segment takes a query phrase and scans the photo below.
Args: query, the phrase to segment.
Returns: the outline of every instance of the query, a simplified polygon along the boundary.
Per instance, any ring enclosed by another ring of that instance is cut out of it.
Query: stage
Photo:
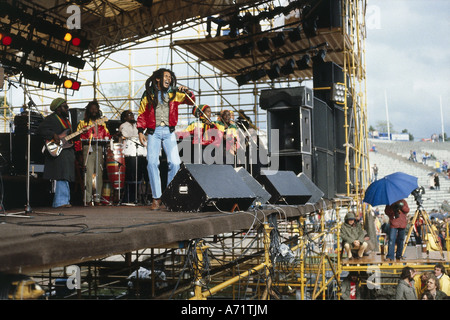
[[[0,231],[2,240],[0,244],[0,272],[9,273],[27,273],[84,262],[147,248],[160,248],[178,246],[184,241],[240,230],[247,230],[251,227],[255,228],[266,220],[267,216],[273,213],[279,216],[282,209],[283,218],[294,219],[319,209],[324,206],[330,209],[333,203],[327,200],[315,205],[281,206],[276,208],[241,212],[183,212],[151,211],[148,206],[105,206],[91,207],[75,206],[70,208],[58,209],[46,207],[32,208],[33,212],[26,219],[11,215],[0,217]],[[8,210],[7,214],[19,212],[19,210]]]

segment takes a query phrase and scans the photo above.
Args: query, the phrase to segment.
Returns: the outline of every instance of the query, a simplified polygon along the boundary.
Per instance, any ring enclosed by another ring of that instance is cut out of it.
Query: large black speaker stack
[[[347,127],[345,124],[345,114],[343,105],[335,103],[332,99],[332,89],[334,83],[345,83],[345,76],[341,67],[332,61],[314,64],[313,69],[314,100],[313,119],[313,164],[314,172],[313,179],[319,188],[324,191],[326,198],[334,197],[338,193],[346,193],[346,179],[347,179],[345,162],[346,158],[345,149],[345,130],[351,137],[352,129],[351,117],[352,109],[351,96],[347,100]],[[347,76],[347,86],[350,82]]]
[[[313,100],[313,94],[312,89],[303,86],[301,87],[262,90],[260,98],[260,107],[267,111],[268,141],[269,152],[272,163],[277,159],[279,168],[270,168],[295,172],[296,174],[303,172],[310,177],[312,177],[312,136],[311,131]],[[279,144],[274,144],[273,138],[278,135],[278,140],[274,139]]]

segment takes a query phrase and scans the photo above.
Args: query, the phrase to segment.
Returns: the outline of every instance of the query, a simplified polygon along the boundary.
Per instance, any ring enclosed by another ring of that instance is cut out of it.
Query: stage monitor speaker
[[[180,169],[164,191],[161,198],[162,201],[170,211],[192,212],[207,211],[234,211],[237,207],[241,210],[247,210],[255,200],[256,196],[245,183],[231,165],[182,164]]]
[[[313,93],[312,89],[304,86],[299,87],[274,89],[262,90],[260,98],[260,107],[265,110],[277,108],[281,108],[282,109],[286,108],[299,107],[303,106],[311,108],[313,107]]]
[[[269,202],[273,204],[301,205],[306,203],[311,198],[312,194],[308,189],[296,175],[293,171],[283,171],[265,170],[261,170],[261,172],[257,179],[261,184],[271,195]]]
[[[254,194],[255,194],[256,198],[253,203],[253,205],[255,205],[264,204],[268,202],[271,197],[271,194],[265,190],[262,186],[246,169],[242,167],[237,167],[239,168],[235,168],[235,170]]]
[[[324,192],[317,187],[313,182],[306,174],[302,173],[301,173],[297,175],[297,176],[308,189],[312,194],[311,198],[306,202],[309,203],[317,203],[324,196]]]

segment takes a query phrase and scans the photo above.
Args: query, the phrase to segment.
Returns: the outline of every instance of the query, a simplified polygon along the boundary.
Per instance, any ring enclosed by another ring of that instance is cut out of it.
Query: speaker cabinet
[[[15,173],[26,175],[27,168],[28,150],[28,134],[20,134],[14,133],[12,140],[12,161],[15,168]],[[30,171],[39,172],[43,172],[44,168],[45,158],[42,152],[42,149],[44,145],[44,141],[41,136],[34,135],[30,135]]]
[[[245,168],[241,167],[237,168],[235,168],[235,170],[254,194],[255,194],[256,198],[254,202],[253,201],[253,205],[264,204],[268,202],[271,197],[271,194],[265,190],[262,186]]]
[[[299,87],[291,88],[270,89],[261,91],[260,102],[260,107],[264,110],[279,108],[294,107],[298,107],[303,106],[312,108],[313,104],[313,93],[312,89],[304,86]]]
[[[331,61],[317,64],[314,64],[313,69],[313,85],[315,89],[314,96],[326,102],[326,103],[330,103],[331,95],[331,89],[324,89],[327,88],[332,88],[333,84],[339,82],[344,84],[344,74],[341,67],[335,63]],[[347,85],[350,83],[347,81]]]
[[[312,194],[308,189],[296,175],[293,171],[281,171],[261,170],[261,172],[257,179],[261,184],[271,195],[269,202],[273,204],[278,204],[301,205],[306,203],[311,198]]]
[[[313,171],[312,162],[312,156],[308,154],[300,154],[290,153],[292,154],[272,155],[272,161],[274,161],[274,157],[278,157],[278,169],[284,171],[293,171],[296,175],[302,172],[306,174],[308,177],[312,178],[312,169]]]
[[[308,189],[311,193],[312,194],[311,198],[306,202],[308,203],[316,203],[324,196],[324,192],[317,187],[313,182],[306,174],[302,173],[301,173],[297,175],[300,180]]]
[[[231,165],[182,164],[180,169],[164,191],[161,198],[162,201],[170,211],[192,212],[221,210],[222,211],[233,211],[238,206],[240,210],[247,210],[255,200],[256,196],[234,169]]]
[[[336,193],[334,165],[334,155],[332,151],[315,148],[314,152],[313,177],[313,181],[317,186],[321,190],[324,192],[324,197],[330,199],[334,197]]]
[[[312,119],[312,136],[313,138],[312,143],[313,147],[317,147],[326,150],[334,150],[334,117],[332,108],[330,108],[328,104],[321,100],[315,97],[314,100],[314,105]]]

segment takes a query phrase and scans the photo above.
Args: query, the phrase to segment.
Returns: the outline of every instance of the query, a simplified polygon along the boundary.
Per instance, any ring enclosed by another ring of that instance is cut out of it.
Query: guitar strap
[[[71,127],[71,125],[68,119],[61,118],[60,116],[56,114],[57,117],[64,129],[72,128]]]

